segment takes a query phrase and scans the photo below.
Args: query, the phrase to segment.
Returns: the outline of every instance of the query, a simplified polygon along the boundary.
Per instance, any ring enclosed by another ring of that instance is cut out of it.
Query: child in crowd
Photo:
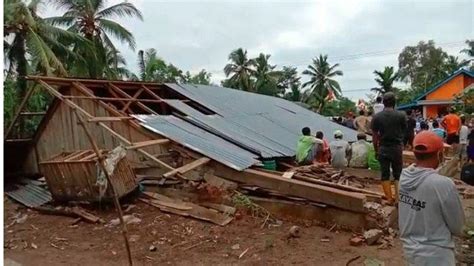
[[[319,139],[323,141],[322,148],[323,149],[319,149],[316,155],[316,162],[321,163],[329,163],[330,157],[329,145],[327,141],[324,137],[324,135],[322,131],[318,131],[316,134],[316,138]]]

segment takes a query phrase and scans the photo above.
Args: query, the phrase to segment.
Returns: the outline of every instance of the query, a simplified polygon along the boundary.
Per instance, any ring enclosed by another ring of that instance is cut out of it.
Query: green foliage
[[[278,85],[279,89],[287,100],[298,102],[302,100],[301,85],[300,79],[302,78],[298,76],[297,67],[284,66],[282,69],[281,74],[279,78]]]
[[[16,85],[14,80],[12,79],[7,78],[4,82],[3,92],[4,98],[4,129],[10,124],[13,117],[14,113],[15,106],[17,106],[19,101],[17,96],[16,89]]]
[[[203,68],[200,72],[194,75],[191,75],[188,70],[185,76],[185,82],[188,83],[194,84],[209,85],[211,84],[211,73],[208,72],[204,69]]]
[[[58,8],[66,11],[62,16],[47,18],[46,21],[52,25],[67,27],[68,31],[74,33],[79,34],[89,41],[90,46],[75,42],[68,44],[73,46],[73,50],[84,59],[71,62],[70,66],[72,74],[76,76],[83,76],[93,78],[98,78],[117,77],[117,73],[111,73],[108,57],[118,56],[119,54],[112,40],[112,37],[122,43],[126,43],[133,51],[135,48],[135,41],[131,32],[118,23],[112,20],[115,18],[124,18],[129,17],[142,19],[142,14],[133,4],[126,2],[119,3],[109,7],[105,7],[106,0],[78,0],[74,1],[66,0],[58,0],[53,2]],[[120,60],[116,57],[115,61]]]
[[[302,73],[311,77],[309,81],[303,84],[303,88],[309,87],[309,93],[307,98],[306,96],[305,102],[309,103],[314,104],[318,112],[322,112],[326,103],[327,98],[331,93],[338,99],[341,95],[341,89],[339,84],[334,78],[338,76],[342,76],[343,72],[335,69],[340,65],[338,64],[330,65],[327,59],[328,59],[327,55],[321,55],[317,58],[314,58],[312,64]]]
[[[326,104],[324,109],[322,110],[321,114],[325,116],[345,116],[348,112],[352,112],[355,113],[356,111],[356,103],[345,97],[340,97],[339,99],[331,101]]]
[[[440,47],[436,47],[434,41],[431,40],[427,42],[420,41],[416,46],[408,46],[403,49],[398,58],[399,64],[399,70],[398,72],[402,81],[411,83],[412,89],[419,93],[424,92],[435,84],[444,79],[458,69],[469,63],[467,61],[459,62],[458,57],[450,56],[444,51]]]
[[[254,68],[256,64],[255,59],[249,59],[247,55],[247,51],[242,49],[243,48],[238,48],[230,53],[228,58],[230,62],[225,66],[224,71],[225,75],[229,78],[221,83],[227,87],[247,91],[256,91],[251,77],[255,74],[255,68]]]
[[[375,70],[374,73],[376,77],[375,80],[379,87],[374,88],[370,89],[380,95],[389,92],[394,92],[398,91],[398,88],[394,87],[393,84],[399,77],[399,74],[394,71],[394,67],[390,67],[386,66],[383,71],[379,71]]]
[[[470,88],[470,89],[464,91],[455,97],[457,103],[456,106],[457,111],[459,111],[464,114],[470,115],[474,114],[474,88]]]
[[[261,52],[258,57],[254,59],[256,68],[253,77],[255,81],[254,83],[255,89],[253,90],[258,93],[273,96],[281,95],[284,91],[280,90],[278,83],[281,75],[281,71],[275,71],[276,65],[270,65],[269,62],[270,55],[266,55]]]

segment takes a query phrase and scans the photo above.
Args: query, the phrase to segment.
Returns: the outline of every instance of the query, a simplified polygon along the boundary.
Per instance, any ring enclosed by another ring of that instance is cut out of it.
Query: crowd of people
[[[445,146],[450,145],[455,154],[459,154],[460,162],[466,162],[465,166],[470,167],[466,178],[461,177],[467,184],[474,185],[474,175],[471,171],[474,159],[474,120],[458,115],[451,109],[448,114],[441,115],[435,119],[423,119],[419,112],[413,111],[402,112],[395,109],[396,101],[395,93],[387,93],[377,99],[372,112],[360,111],[356,118],[351,112],[345,119],[339,118],[336,122],[357,130],[357,140],[350,144],[339,129],[334,132],[334,140],[328,143],[320,130],[313,137],[308,127],[303,128],[302,135],[297,144],[296,159],[299,164],[330,163],[334,168],[357,167],[376,169],[371,164],[377,163],[380,170],[382,188],[388,204],[397,206],[399,213],[399,222],[400,236],[408,265],[455,265],[455,259],[453,235],[461,235],[464,221],[463,208],[456,188],[451,178],[438,174],[437,169],[443,161]],[[403,149],[414,151],[415,163],[403,169]],[[372,145],[366,140],[369,133],[372,137]],[[391,191],[394,184],[394,195]]]

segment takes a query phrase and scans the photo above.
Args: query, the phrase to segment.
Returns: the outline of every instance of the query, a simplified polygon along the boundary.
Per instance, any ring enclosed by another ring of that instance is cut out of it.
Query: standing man
[[[464,219],[464,213],[458,193],[453,181],[449,178],[438,174],[435,169],[439,166],[443,158],[443,140],[432,131],[423,131],[416,135],[413,142],[415,159],[415,164],[404,169],[401,176],[400,183],[399,221],[400,237],[408,265],[432,265],[455,266],[455,257],[453,235],[461,235]]]
[[[376,102],[373,107],[374,111],[374,115],[384,110],[384,104],[382,102],[382,98],[381,96],[377,96],[376,98]]]
[[[461,121],[460,117],[456,114],[453,108],[449,108],[449,114],[444,117],[441,123],[441,124],[445,129],[447,133],[447,137],[446,140],[447,144],[452,145],[455,153],[458,152],[459,136],[459,132],[461,128]]]
[[[415,134],[416,122],[414,115],[414,113],[412,110],[408,110],[406,111],[407,119],[407,126],[404,138],[404,143],[405,147],[411,150],[412,149],[412,145],[413,139]]]
[[[359,112],[359,116],[354,120],[354,126],[357,131],[361,133],[367,133],[367,124],[369,121],[367,116],[366,115],[364,110],[360,110]]]
[[[399,180],[403,165],[402,155],[403,149],[403,140],[407,127],[407,122],[405,114],[394,109],[396,102],[395,93],[389,92],[383,95],[383,103],[385,107],[383,111],[376,114],[372,121],[371,127],[373,135],[373,142],[374,148],[381,166],[381,171],[382,187],[389,204],[393,204],[395,200],[398,201],[398,180]],[[395,188],[395,198],[393,197],[391,188],[390,175],[392,169]]]

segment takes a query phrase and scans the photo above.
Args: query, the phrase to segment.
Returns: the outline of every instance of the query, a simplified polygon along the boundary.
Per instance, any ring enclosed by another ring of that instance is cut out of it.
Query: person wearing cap
[[[406,261],[408,265],[455,265],[455,257],[453,235],[461,235],[464,219],[464,213],[457,190],[452,180],[445,176],[439,175],[435,169],[439,166],[443,159],[443,140],[432,131],[423,131],[416,135],[413,142],[413,150],[415,157],[415,163],[404,169],[400,179],[399,206],[399,222],[400,238],[402,242]]]
[[[329,147],[331,154],[331,165],[335,168],[342,168],[346,167],[348,163],[348,159],[347,158],[350,154],[351,149],[349,144],[347,141],[343,140],[343,135],[342,131],[338,130],[337,129],[334,133],[334,138],[335,140],[329,143]]]
[[[386,198],[391,205],[398,200],[398,182],[403,166],[402,151],[403,153],[403,141],[407,126],[407,121],[405,113],[401,112],[395,110],[396,99],[394,93],[390,92],[384,94],[383,98],[384,110],[376,114],[372,121],[371,125],[374,148],[380,163],[381,171],[382,187]],[[391,170],[392,170],[395,187],[395,197],[393,197],[392,193],[390,177]]]

